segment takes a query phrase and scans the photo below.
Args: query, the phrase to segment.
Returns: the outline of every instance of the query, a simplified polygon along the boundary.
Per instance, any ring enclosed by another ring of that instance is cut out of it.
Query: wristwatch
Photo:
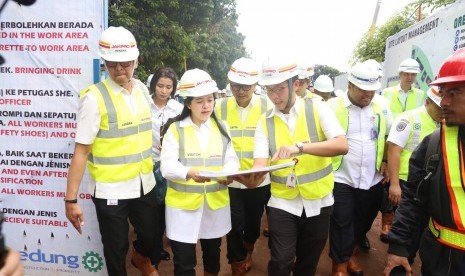
[[[64,198],[64,202],[66,203],[70,203],[73,204],[77,203],[77,198],[75,199],[68,199]]]
[[[298,142],[294,145],[298,148],[299,152],[299,153],[303,153],[303,149],[304,145],[302,142]]]

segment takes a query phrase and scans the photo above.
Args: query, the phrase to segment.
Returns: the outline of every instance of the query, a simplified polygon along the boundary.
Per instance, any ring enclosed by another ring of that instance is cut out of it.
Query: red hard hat
[[[439,72],[434,81],[428,85],[439,85],[452,82],[460,82],[465,81],[465,48],[461,48],[456,51],[452,55],[445,59],[439,70]]]

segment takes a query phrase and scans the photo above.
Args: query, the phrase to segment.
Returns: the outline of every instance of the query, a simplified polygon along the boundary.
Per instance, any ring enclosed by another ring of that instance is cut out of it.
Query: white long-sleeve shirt
[[[185,210],[174,208],[167,206],[165,210],[166,216],[166,233],[168,238],[176,241],[188,243],[196,243],[198,239],[209,239],[221,237],[228,233],[231,229],[230,205],[216,210],[211,210],[204,199],[204,203],[198,210]],[[163,138],[163,143],[160,157],[162,174],[166,179],[173,180],[186,180],[189,168],[179,162],[179,142],[169,130]],[[210,120],[198,127],[192,121],[189,116],[180,122],[180,128],[193,126],[197,137],[190,137],[190,139],[197,139],[199,142],[203,151],[207,149],[209,144],[214,143],[214,141],[209,141],[211,126]],[[239,170],[240,166],[238,158],[231,143],[228,143],[225,155],[224,171],[235,171]]]

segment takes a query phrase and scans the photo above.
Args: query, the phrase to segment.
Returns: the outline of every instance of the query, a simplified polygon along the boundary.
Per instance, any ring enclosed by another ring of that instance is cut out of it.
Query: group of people
[[[133,77],[139,54],[134,36],[122,27],[110,27],[103,32],[99,42],[99,52],[110,77],[81,91],[75,149],[69,172],[65,202],[67,218],[81,234],[84,218],[76,197],[87,165],[91,177],[90,188],[97,216],[109,275],[126,275],[125,259],[129,246],[128,236],[129,220],[137,235],[130,262],[146,276],[158,275],[157,263],[171,257],[162,247],[165,232],[173,251],[174,275],[195,275],[197,241],[202,245],[204,276],[219,275],[221,238],[226,235],[228,259],[233,276],[244,275],[251,268],[254,245],[260,234],[260,223],[263,212],[267,213],[270,255],[268,275],[314,275],[322,252],[329,236],[332,275],[363,275],[363,269],[357,259],[357,252],[379,211],[395,218],[393,226],[385,218],[387,240],[390,244],[385,276],[397,265],[411,275],[411,264],[423,237],[421,256],[429,259],[421,266],[424,275],[465,275],[464,187],[463,148],[465,117],[463,106],[465,99],[465,52],[460,50],[444,63],[434,84],[426,93],[413,87],[420,66],[414,59],[406,59],[399,67],[400,84],[376,94],[381,87],[382,68],[374,61],[359,62],[350,69],[347,92],[337,97],[325,97],[333,89],[330,77],[322,76],[315,81],[313,93],[307,89],[309,76],[292,59],[271,56],[260,66],[250,58],[239,58],[231,66],[227,76],[232,96],[215,99],[218,87],[209,74],[201,69],[187,70],[178,81],[173,69],[163,68],[155,72],[147,86]],[[269,172],[265,170],[246,174],[233,174],[239,171],[283,164],[291,162],[295,165]],[[427,140],[442,145],[435,153],[436,166],[429,164]],[[210,178],[203,171],[232,172],[227,178]],[[440,126],[440,140],[424,138]],[[383,196],[393,207],[382,208]],[[259,84],[267,93],[254,94]],[[173,98],[177,88],[182,104]],[[438,253],[433,257],[423,251]],[[430,173],[430,166],[438,169]]]

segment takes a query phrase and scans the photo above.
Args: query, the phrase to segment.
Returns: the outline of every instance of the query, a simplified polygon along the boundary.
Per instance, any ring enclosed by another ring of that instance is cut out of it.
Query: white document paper
[[[212,178],[219,178],[224,179],[225,177],[239,175],[252,173],[261,172],[268,172],[294,166],[296,162],[294,160],[287,163],[280,164],[261,168],[245,170],[232,172],[214,171],[210,171],[204,170],[200,171],[200,176]]]

